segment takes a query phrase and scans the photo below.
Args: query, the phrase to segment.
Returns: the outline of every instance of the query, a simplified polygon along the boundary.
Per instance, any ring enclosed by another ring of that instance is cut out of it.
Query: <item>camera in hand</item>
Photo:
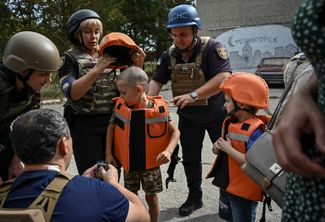
[[[106,170],[108,170],[108,162],[106,161],[100,160],[102,161],[97,161],[96,165],[96,169],[95,174],[96,178],[101,179],[103,179],[103,177],[100,170],[100,167],[102,167]]]

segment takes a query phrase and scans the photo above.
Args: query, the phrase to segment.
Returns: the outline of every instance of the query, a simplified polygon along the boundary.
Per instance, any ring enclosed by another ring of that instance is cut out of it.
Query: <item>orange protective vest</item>
[[[250,200],[257,201],[261,201],[263,197],[261,188],[249,177],[241,170],[241,166],[235,159],[228,155],[224,152],[221,152],[216,159],[210,172],[208,173],[207,178],[214,177],[213,184],[225,190],[230,193],[243,198]],[[252,135],[255,130],[260,127],[265,128],[266,125],[269,118],[268,116],[254,116],[256,117],[240,122],[234,123],[230,122],[231,117],[226,118],[223,123],[222,135],[225,139],[225,133],[226,127],[228,130],[227,134],[231,141],[233,147],[240,152],[244,154],[247,152],[246,147],[249,139]],[[230,125],[227,127],[227,123]]]
[[[154,101],[154,107],[141,109],[130,109],[122,98],[115,98],[116,103],[115,108],[115,120],[116,126],[114,132],[114,153],[116,157],[122,165],[125,171],[129,172],[150,169],[158,166],[162,163],[155,161],[159,153],[166,149],[169,143],[171,136],[168,129],[168,123],[169,119],[168,110],[168,102],[160,96],[156,96],[152,97],[148,96],[148,99]]]

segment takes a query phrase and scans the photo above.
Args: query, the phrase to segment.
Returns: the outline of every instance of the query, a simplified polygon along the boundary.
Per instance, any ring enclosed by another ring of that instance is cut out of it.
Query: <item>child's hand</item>
[[[171,159],[171,152],[165,150],[165,151],[162,152],[158,154],[156,161],[158,161],[164,163],[168,163]]]
[[[228,150],[232,148],[231,141],[227,135],[226,139],[228,140],[226,140],[221,137],[216,141],[218,142],[216,142],[219,147],[219,149],[227,153],[228,153]]]
[[[212,151],[215,155],[219,155],[220,151],[220,147],[218,143],[218,141],[214,143],[212,147]]]

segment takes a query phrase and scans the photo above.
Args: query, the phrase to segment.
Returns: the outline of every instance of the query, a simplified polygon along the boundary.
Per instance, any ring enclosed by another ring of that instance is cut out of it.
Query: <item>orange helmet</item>
[[[118,68],[122,66],[129,66],[133,64],[133,62],[131,58],[133,53],[140,50],[136,43],[127,35],[123,33],[117,32],[113,32],[104,36],[100,43],[99,50],[99,55],[108,54],[114,58],[118,58],[116,62],[110,65],[110,68]]]
[[[234,99],[237,102],[257,108],[267,109],[269,105],[269,89],[267,83],[260,77],[254,74],[243,72],[238,72],[232,74],[226,79],[222,82],[219,88],[223,92]]]

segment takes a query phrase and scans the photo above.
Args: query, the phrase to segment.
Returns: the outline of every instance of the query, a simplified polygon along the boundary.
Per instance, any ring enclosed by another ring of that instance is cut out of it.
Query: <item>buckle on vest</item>
[[[271,181],[266,177],[264,177],[263,181],[262,186],[265,190],[267,188],[271,185]]]

